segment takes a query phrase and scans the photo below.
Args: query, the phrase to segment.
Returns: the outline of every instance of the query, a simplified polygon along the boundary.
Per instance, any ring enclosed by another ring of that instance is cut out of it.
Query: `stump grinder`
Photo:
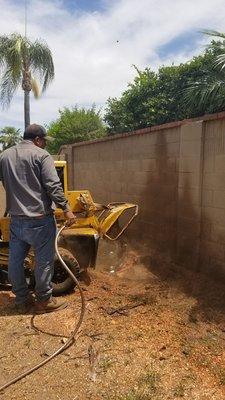
[[[68,200],[72,210],[76,216],[76,221],[72,226],[64,230],[59,243],[61,256],[72,272],[78,278],[86,271],[88,267],[95,267],[99,240],[101,238],[105,238],[111,241],[117,240],[127,228],[138,213],[138,205],[127,203],[111,203],[107,205],[98,204],[94,202],[90,193],[88,190],[78,190],[74,191],[68,190],[67,175],[67,161],[55,161],[55,166],[59,177],[62,184],[65,195]],[[6,285],[9,284],[7,271],[8,265],[10,227],[10,217],[6,215],[0,219],[0,284]],[[76,285],[69,275],[63,268],[57,256],[55,255],[53,283],[53,295],[57,296],[66,293]],[[29,285],[35,286],[34,276],[35,260],[32,248],[25,260],[25,274]],[[63,211],[56,208],[55,213],[56,222],[58,227],[65,223]]]

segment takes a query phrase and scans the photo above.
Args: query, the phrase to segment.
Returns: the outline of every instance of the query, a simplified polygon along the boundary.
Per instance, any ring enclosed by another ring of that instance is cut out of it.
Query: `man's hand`
[[[67,211],[63,213],[65,214],[64,215],[67,220],[66,222],[66,226],[70,227],[68,226],[70,226],[75,222],[76,218],[72,211]]]

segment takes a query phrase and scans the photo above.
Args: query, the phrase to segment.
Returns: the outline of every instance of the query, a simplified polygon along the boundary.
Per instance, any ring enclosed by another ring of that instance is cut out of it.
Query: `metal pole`
[[[27,0],[23,0],[26,2],[24,3],[25,9],[25,39],[27,36]]]

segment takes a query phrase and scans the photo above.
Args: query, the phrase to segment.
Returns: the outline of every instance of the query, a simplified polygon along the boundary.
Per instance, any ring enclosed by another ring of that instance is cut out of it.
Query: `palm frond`
[[[2,79],[7,81],[9,85],[9,77],[11,74],[11,79],[13,86],[18,86],[21,79],[21,62],[20,49],[21,37],[16,37],[15,36],[9,38],[5,36],[0,36],[0,66],[4,68],[5,74]],[[5,84],[2,83],[4,88]]]
[[[19,85],[20,81],[18,80],[13,77],[10,69],[7,69],[5,73],[2,78],[1,83],[0,100],[3,106],[3,108],[8,108],[11,101],[15,92]]]
[[[222,54],[216,57],[215,64],[215,66],[220,68],[222,71],[225,67],[225,53],[223,54]]]
[[[30,46],[29,50],[30,64],[31,68],[34,72],[38,72],[42,81],[43,81],[42,91],[45,91],[47,87],[54,78],[54,66],[52,58],[51,52],[47,45],[44,41],[38,40],[37,40]]]
[[[34,96],[37,100],[39,98],[41,93],[39,84],[38,83],[36,79],[32,77],[31,81],[32,87],[32,91],[34,95]]]
[[[201,31],[203,33],[207,35],[220,38],[225,39],[225,34],[214,30],[207,30],[205,29]]]
[[[225,105],[225,96],[224,79],[219,78],[219,75],[215,76],[207,76],[198,81],[192,84],[184,90],[184,100],[187,105],[194,107],[198,110],[207,105],[212,104],[216,102],[218,106]]]
[[[9,41],[8,37],[4,36],[0,36],[0,68],[2,69],[6,62],[6,58],[9,47]]]
[[[213,61],[213,65],[217,68],[218,67],[222,69],[224,69],[225,67],[225,33],[223,33],[213,30],[201,30],[202,33],[212,37],[223,39],[224,40],[216,42],[217,45],[219,50],[220,50],[221,54],[216,57],[214,63]],[[211,46],[211,43],[207,46],[209,50]]]

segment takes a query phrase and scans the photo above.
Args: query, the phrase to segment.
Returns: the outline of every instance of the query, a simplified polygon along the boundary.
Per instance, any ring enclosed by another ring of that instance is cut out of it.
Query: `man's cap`
[[[24,140],[33,140],[37,137],[43,138],[48,141],[50,142],[54,141],[54,138],[50,136],[48,136],[46,131],[44,127],[40,125],[36,124],[31,124],[25,129],[23,137]]]

